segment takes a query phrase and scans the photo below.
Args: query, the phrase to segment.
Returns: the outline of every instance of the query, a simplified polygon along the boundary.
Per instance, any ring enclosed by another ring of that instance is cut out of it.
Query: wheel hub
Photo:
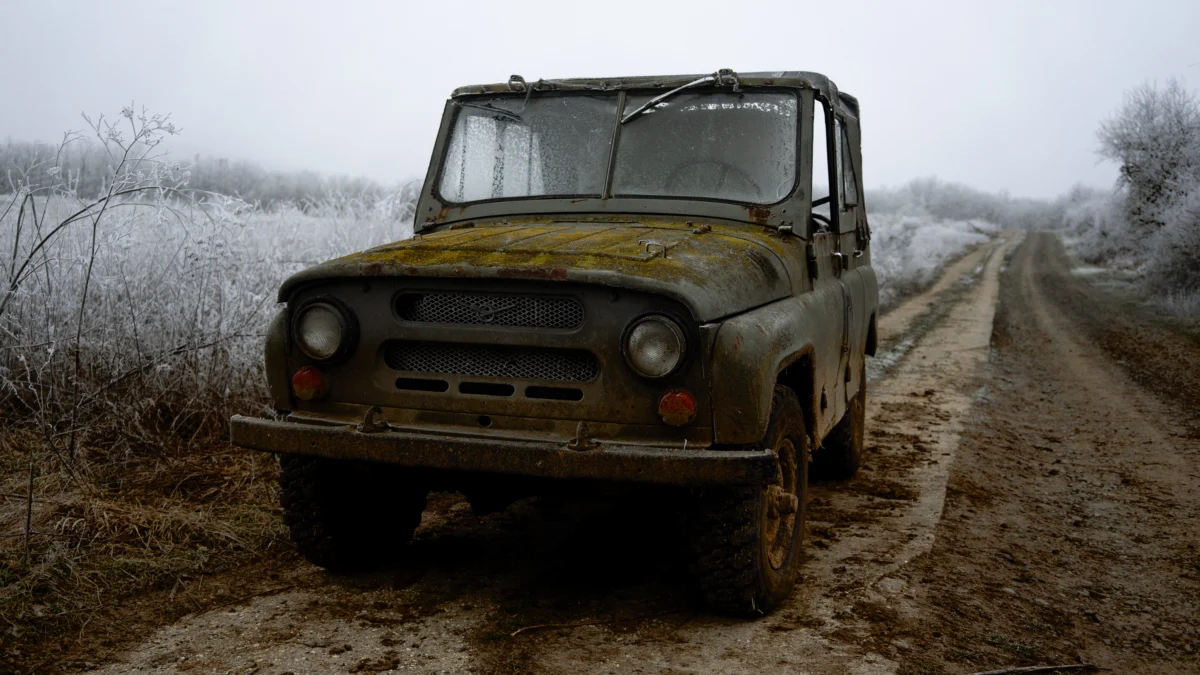
[[[775,451],[779,477],[776,483],[766,488],[763,495],[766,508],[766,518],[765,539],[767,543],[767,556],[770,566],[774,569],[781,569],[786,562],[791,549],[795,532],[799,501],[796,479],[797,473],[797,460],[795,447],[791,439],[785,438]]]

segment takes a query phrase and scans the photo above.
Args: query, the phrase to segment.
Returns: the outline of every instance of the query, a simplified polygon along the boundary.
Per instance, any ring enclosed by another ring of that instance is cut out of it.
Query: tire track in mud
[[[297,573],[296,588],[188,618],[162,630],[102,673],[232,672],[237,673],[403,672],[554,673],[894,673],[898,665],[886,657],[888,618],[907,613],[908,590],[896,572],[930,547],[942,507],[948,470],[987,360],[1001,264],[1018,237],[1008,234],[955,262],[934,287],[885,315],[880,324],[882,348],[895,357],[869,391],[867,453],[863,472],[850,482],[813,485],[804,577],[788,602],[770,616],[750,623],[707,614],[685,578],[678,523],[660,501],[628,499],[615,506],[544,499],[523,501],[502,512],[479,519],[455,496],[435,496],[403,568],[361,577],[334,577],[309,568]]]
[[[1185,365],[1200,362],[1200,345],[1116,294],[1075,277],[1061,245],[1051,233],[1031,233],[1006,273],[996,325],[989,393],[966,433],[948,483],[948,497],[933,550],[904,572],[913,582],[919,620],[897,628],[913,649],[899,650],[908,672],[975,672],[1007,666],[1081,662],[1097,664],[1117,673],[1178,674],[1198,672],[1196,616],[1200,601],[1200,501],[1200,435],[1195,432],[1200,413],[1189,393],[1200,391],[1200,372]],[[1165,367],[1178,368],[1146,385],[1143,374]]]

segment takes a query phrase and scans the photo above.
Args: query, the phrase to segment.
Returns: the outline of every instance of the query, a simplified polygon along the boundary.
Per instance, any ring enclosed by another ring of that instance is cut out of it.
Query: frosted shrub
[[[965,221],[939,220],[931,217],[890,213],[872,213],[870,220],[872,231],[872,264],[878,279],[881,305],[886,308],[905,296],[913,293],[932,282],[947,261],[962,254],[972,247],[985,242],[1000,229],[996,225],[983,221]]]
[[[168,199],[125,207],[107,218],[98,237],[87,306],[80,325],[78,312],[90,249],[85,230],[71,231],[49,246],[39,273],[30,277],[0,320],[5,348],[0,374],[8,380],[7,394],[25,396],[46,385],[61,390],[77,382],[84,388],[83,402],[109,408],[105,413],[125,419],[124,412],[136,412],[132,425],[162,421],[177,429],[220,428],[229,412],[248,409],[262,398],[261,335],[275,309],[277,287],[287,275],[335,256],[408,236],[412,227],[363,215],[313,216],[291,207],[271,213],[256,212],[233,200],[209,200],[184,207]],[[73,336],[80,326],[81,369],[77,377],[72,371]]]
[[[1074,248],[1085,261],[1094,264],[1106,261],[1118,261],[1131,266],[1138,256],[1137,241],[1124,216],[1124,195],[1120,193],[1103,192],[1083,187],[1076,187],[1060,200],[1062,211],[1061,221],[1063,226],[1075,235]]]
[[[1119,196],[1106,202],[1081,200],[1066,209],[1065,222],[1080,234],[1080,253],[1091,262],[1131,261],[1140,267],[1150,288],[1177,307],[1191,306],[1190,299],[1200,292],[1200,103],[1174,79],[1161,89],[1147,83],[1129,92],[1122,107],[1099,128],[1100,154],[1120,164]]]
[[[298,205],[286,203],[267,213],[237,199],[191,189],[188,174],[155,152],[159,139],[175,130],[164,118],[125,112],[113,126],[101,117],[93,127],[94,136],[112,162],[100,198],[82,198],[54,148],[31,155],[19,171],[10,171],[12,192],[0,201],[0,405],[32,420],[69,455],[91,434],[116,430],[129,442],[152,445],[167,431],[186,442],[195,436],[221,432],[230,412],[251,410],[264,398],[261,368],[262,334],[276,308],[275,290],[287,275],[332,257],[410,236],[412,206],[404,202],[407,193],[390,196],[385,205],[356,194],[334,194]],[[69,136],[66,145],[81,141]]]
[[[963,185],[940,180],[936,177],[917,178],[895,188],[880,188],[867,190],[867,202],[873,212],[910,215],[946,222],[962,222],[979,221],[992,223],[1008,229],[1035,229],[1047,227],[1059,220],[1059,205],[1041,200],[1011,197],[1006,193],[990,193]]]
[[[1200,185],[1197,185],[1188,195],[1162,214],[1163,225],[1149,243],[1149,254],[1145,269],[1148,281],[1165,295],[1172,295],[1177,298],[1200,294]]]
[[[1200,183],[1200,104],[1178,81],[1173,79],[1163,88],[1147,83],[1127,92],[1123,106],[1102,124],[1098,132],[1100,156],[1120,164],[1119,186],[1127,191],[1126,212],[1131,228],[1139,234],[1151,234],[1163,226],[1165,214]]]

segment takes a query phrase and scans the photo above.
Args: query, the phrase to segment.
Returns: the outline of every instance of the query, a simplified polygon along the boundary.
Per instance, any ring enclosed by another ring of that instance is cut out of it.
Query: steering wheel
[[[832,231],[832,224],[831,219],[822,214],[816,213],[815,212],[810,214],[812,219],[817,222],[823,224],[824,228]]]
[[[695,167],[708,166],[716,167],[718,171],[716,185],[711,189],[715,192],[719,192],[724,186],[730,174],[732,174],[745,185],[753,190],[755,197],[762,197],[762,190],[749,174],[743,170],[727,162],[714,159],[693,159],[679,164],[673,169],[664,182],[664,189],[672,193],[678,192],[676,183],[679,182],[685,171]]]
[[[812,207],[817,207],[831,202],[831,195],[827,195],[827,196],[814,200],[811,204]]]

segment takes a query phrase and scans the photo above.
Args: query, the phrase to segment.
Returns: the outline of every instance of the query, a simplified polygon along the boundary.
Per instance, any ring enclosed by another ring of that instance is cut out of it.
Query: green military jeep
[[[693,570],[710,604],[722,612],[753,616],[769,611],[787,597],[799,573],[810,467],[844,479],[858,468],[863,442],[866,356],[875,353],[877,297],[863,197],[858,103],[822,75],[804,72],[736,73],[725,69],[711,75],[526,81],[459,88],[447,103],[416,213],[414,238],[320,264],[284,281],[277,298],[286,305],[271,324],[266,343],[266,371],[276,419],[233,418],[233,443],[280,455],[283,509],[297,548],[314,563],[332,570],[357,570],[402,554],[432,490],[460,490],[478,512],[493,510],[524,496],[623,484],[674,490],[692,536]]]

